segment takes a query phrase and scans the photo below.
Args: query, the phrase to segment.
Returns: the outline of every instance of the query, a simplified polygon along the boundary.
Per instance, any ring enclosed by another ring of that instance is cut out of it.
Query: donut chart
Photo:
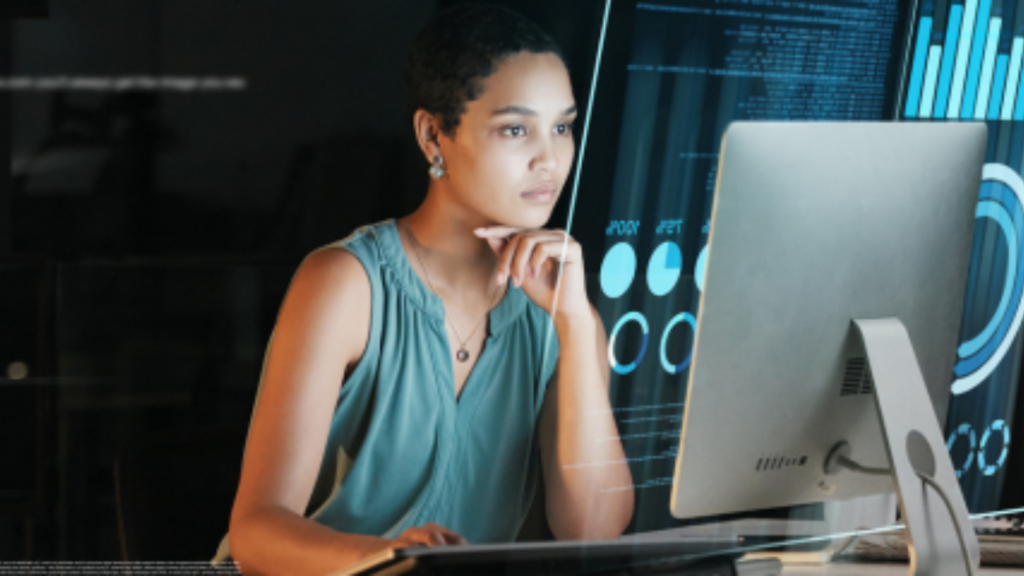
[[[628,374],[636,369],[645,354],[647,348],[650,330],[646,318],[638,312],[634,311],[628,313],[621,317],[615,325],[610,335],[608,347],[608,357],[611,368],[617,373],[621,375]],[[635,322],[639,324],[642,330],[643,337],[641,348],[636,358],[630,364],[620,364],[615,355],[614,347],[616,338],[619,332],[628,322]]]
[[[976,459],[978,468],[983,476],[993,476],[1002,468],[1008,458],[1011,436],[1009,427],[1003,419],[993,421],[985,430],[979,444],[977,440],[976,432],[970,423],[961,423],[949,437],[947,443],[947,451],[952,455],[953,450],[961,438],[966,439],[968,446],[967,455],[962,465],[955,470],[957,478],[961,478],[969,472]],[[995,448],[989,449],[989,442],[999,446],[998,456],[991,458]]]
[[[684,361],[678,364],[674,364],[669,361],[667,357],[666,348],[668,337],[671,331],[677,324],[682,323],[688,324],[695,336],[696,332],[696,319],[691,313],[683,312],[673,317],[665,328],[661,339],[660,352],[662,367],[670,374],[678,374],[688,367],[692,358],[692,345]]]
[[[973,464],[974,456],[977,446],[977,441],[975,432],[969,423],[962,423],[950,436],[947,443],[947,451],[952,452],[957,440],[962,437],[967,439],[969,443],[968,455],[963,465],[955,470],[957,478],[961,478],[964,474],[968,472]]]
[[[1010,431],[1003,420],[996,420],[986,429],[982,437],[978,452],[978,466],[984,476],[992,476],[1003,466],[1009,454],[1010,436]],[[1002,448],[998,458],[991,463],[986,462],[985,454],[987,445],[991,438],[993,433],[1000,434],[1001,432]]]
[[[983,171],[981,192],[975,215],[976,219],[986,218],[995,222],[999,227],[1007,247],[1007,269],[1006,278],[996,311],[984,329],[980,333],[961,345],[957,352],[959,359],[954,368],[955,379],[951,389],[954,396],[966,393],[981,385],[999,365],[1015,341],[1024,317],[1024,307],[1021,302],[1024,291],[1024,266],[1018,266],[1019,257],[1024,251],[1024,181],[1013,169],[1001,164],[986,164]]]

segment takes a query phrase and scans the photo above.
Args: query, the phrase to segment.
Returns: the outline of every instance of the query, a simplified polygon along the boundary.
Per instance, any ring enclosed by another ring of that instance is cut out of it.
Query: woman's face
[[[576,116],[576,109],[567,69],[557,55],[522,52],[500,61],[493,74],[482,81],[483,91],[477,99],[467,103],[453,139],[442,135],[439,140],[447,176],[439,182],[452,199],[493,222],[516,227],[537,228],[546,223],[566,181],[575,153],[572,124]]]

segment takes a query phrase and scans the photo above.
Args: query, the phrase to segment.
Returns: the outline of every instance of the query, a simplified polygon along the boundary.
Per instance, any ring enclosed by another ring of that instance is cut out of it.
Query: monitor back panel
[[[822,464],[829,449],[841,439],[851,442],[854,459],[870,466],[887,466],[868,368],[850,320],[898,316],[908,330],[939,421],[944,421],[958,336],[986,138],[984,124],[806,123],[735,123],[725,135],[709,237],[709,251],[671,506],[676,518],[696,517],[888,492],[894,489],[889,477],[867,477],[846,472],[826,478]]]

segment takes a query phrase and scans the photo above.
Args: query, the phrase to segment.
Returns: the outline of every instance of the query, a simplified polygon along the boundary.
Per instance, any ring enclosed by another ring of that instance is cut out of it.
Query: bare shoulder
[[[278,319],[279,328],[288,329],[288,325],[300,324],[305,327],[304,333],[319,333],[322,337],[316,340],[342,353],[347,372],[360,358],[367,342],[369,330],[372,292],[369,277],[360,260],[350,251],[331,245],[313,251],[302,262],[293,279]]]
[[[359,361],[368,340],[371,290],[369,278],[361,263],[353,254],[332,245],[317,250],[307,256],[297,270],[280,309],[269,348],[262,381],[246,446],[241,479],[233,510],[230,533],[232,552],[239,546],[250,551],[259,545],[248,536],[247,518],[256,512],[282,507],[301,515],[308,505],[324,452],[339,391],[352,366]]]
[[[371,290],[369,278],[361,262],[352,252],[333,245],[329,245],[315,250],[305,257],[296,274],[292,286],[299,286],[303,289],[315,289],[329,294],[342,295],[350,298],[366,296],[368,305]]]

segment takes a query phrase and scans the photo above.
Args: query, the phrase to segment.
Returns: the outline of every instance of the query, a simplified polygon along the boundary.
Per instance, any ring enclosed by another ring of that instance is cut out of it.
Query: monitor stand
[[[915,576],[968,576],[979,568],[980,562],[979,547],[940,427],[907,331],[897,318],[853,320],[853,324],[861,337],[874,384],[876,404],[891,469],[880,471],[893,476],[900,510],[906,526],[910,568],[908,574]],[[843,467],[872,471],[838,456],[850,464]],[[969,552],[970,571],[961,552],[965,547]],[[931,479],[934,484],[922,479],[919,473]],[[956,522],[962,530],[959,535]]]

